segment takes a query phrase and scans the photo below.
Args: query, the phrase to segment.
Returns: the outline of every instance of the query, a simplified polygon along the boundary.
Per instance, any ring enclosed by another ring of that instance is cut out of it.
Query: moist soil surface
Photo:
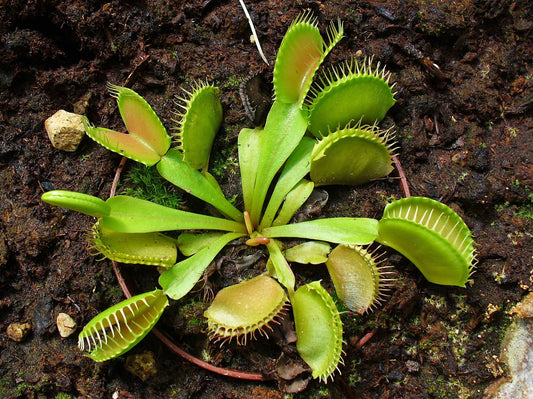
[[[533,149],[531,3],[510,0],[414,1],[247,1],[269,67],[264,63],[250,38],[249,24],[237,1],[4,1],[0,2],[0,397],[15,398],[282,398],[299,385],[275,378],[283,359],[294,359],[293,346],[280,343],[278,326],[269,341],[263,336],[245,346],[208,340],[202,300],[224,283],[264,270],[264,255],[248,267],[238,267],[246,255],[230,250],[217,260],[218,270],[181,303],[174,303],[158,324],[183,348],[215,365],[261,373],[274,380],[257,382],[224,377],[195,366],[171,351],[151,333],[127,355],[102,363],[94,363],[77,349],[77,333],[63,339],[57,331],[56,316],[67,312],[81,328],[94,316],[124,298],[110,261],[93,256],[86,238],[94,219],[40,202],[42,192],[53,189],[75,190],[107,199],[120,158],[85,137],[75,153],[53,148],[44,129],[44,121],[59,109],[86,115],[95,125],[124,130],[116,104],[106,90],[106,82],[132,87],[150,103],[168,129],[174,124],[176,95],[196,81],[205,80],[220,87],[225,120],[214,144],[211,168],[226,193],[240,205],[236,142],[239,129],[252,126],[244,111],[238,89],[247,78],[260,73],[267,89],[276,51],[288,26],[302,11],[312,10],[323,33],[330,21],[343,20],[345,36],[327,60],[333,65],[348,59],[371,57],[392,72],[397,101],[381,125],[396,128],[399,156],[412,194],[440,200],[458,212],[470,227],[477,241],[478,265],[467,288],[440,286],[427,282],[412,264],[392,250],[383,249],[397,272],[395,288],[374,312],[361,316],[344,313],[344,363],[327,385],[312,380],[295,398],[482,398],[487,386],[508,373],[500,357],[500,343],[511,320],[510,309],[532,290]],[[379,218],[387,201],[403,196],[396,171],[390,177],[359,187],[328,187],[329,201],[322,207],[308,206],[301,217],[360,216]],[[155,176],[128,161],[119,190],[138,187],[146,179],[153,188]],[[154,289],[154,269],[121,266],[142,289]],[[29,330],[19,343],[8,336],[8,326],[29,323]],[[304,280],[312,274],[330,284],[321,267],[295,267]],[[192,199],[183,195],[179,207],[202,210]],[[292,371],[299,364],[290,360]]]

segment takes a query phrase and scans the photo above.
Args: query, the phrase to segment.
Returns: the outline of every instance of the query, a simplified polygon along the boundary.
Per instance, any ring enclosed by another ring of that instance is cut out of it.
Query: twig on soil
[[[144,55],[140,56],[140,61],[135,65],[133,69],[128,76],[125,81],[123,86],[126,87],[128,86],[131,79],[134,74],[137,70],[150,56],[151,55]]]
[[[356,347],[358,349],[359,349],[367,343],[374,335],[377,331],[378,330],[373,330],[365,335],[357,342]]]
[[[115,174],[110,191],[110,195],[109,196],[111,197],[115,196],[117,187],[120,177],[122,171],[126,163],[127,159],[126,157],[123,157],[120,162]]]
[[[351,399],[356,399],[355,395],[353,393],[350,388],[350,387],[345,380],[340,374],[336,379],[337,382],[338,380],[341,384],[344,392],[346,396],[346,398]]]
[[[437,136],[440,136],[440,130],[438,125],[437,116],[437,112],[435,112],[434,115],[434,121],[435,129]]]

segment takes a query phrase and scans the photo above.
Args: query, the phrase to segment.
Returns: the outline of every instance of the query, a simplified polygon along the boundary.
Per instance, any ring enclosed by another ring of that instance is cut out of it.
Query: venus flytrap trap
[[[428,198],[411,197],[388,204],[378,226],[379,234],[378,241],[399,251],[415,264],[428,281],[439,284],[455,285],[464,287],[472,273],[475,262],[475,253],[474,244],[469,229],[461,218],[452,210],[443,204]]]
[[[129,133],[127,134],[104,128],[91,126],[86,119],[85,130],[88,136],[108,149],[149,166],[156,164],[170,147],[171,141],[164,127],[155,113],[146,101],[131,89],[108,84],[108,88],[112,96],[116,98],[122,118]]]
[[[348,217],[326,218],[297,223],[289,223],[316,186],[336,184],[362,184],[388,175],[392,171],[393,135],[391,130],[381,131],[377,125],[395,101],[388,72],[366,59],[360,63],[352,60],[327,72],[315,83],[315,74],[326,56],[343,36],[342,23],[331,24],[324,41],[311,14],[303,14],[291,24],[280,46],[274,69],[274,101],[263,127],[241,129],[238,139],[239,161],[244,208],[240,211],[226,199],[219,185],[207,170],[212,142],[222,120],[218,89],[205,83],[196,83],[181,101],[176,123],[175,148],[170,148],[172,140],[152,109],[138,94],[129,89],[109,85],[129,134],[85,124],[88,135],[107,148],[149,166],[155,165],[160,175],[176,186],[212,206],[221,213],[218,217],[178,210],[128,196],[116,196],[105,201],[85,194],[63,191],[46,192],[42,197],[45,202],[78,211],[97,218],[90,240],[92,247],[110,259],[122,262],[160,266],[159,289],[127,299],[96,316],[80,333],[79,344],[94,360],[101,361],[118,356],[128,350],[150,331],[168,304],[168,299],[179,300],[190,292],[219,253],[232,241],[244,237],[248,246],[265,246],[269,256],[264,274],[220,290],[205,314],[214,339],[233,339],[242,344],[269,328],[292,308],[297,336],[296,349],[311,369],[313,378],[327,381],[342,362],[343,329],[340,314],[331,295],[318,281],[302,284],[291,268],[291,263],[326,265],[338,297],[350,311],[363,315],[384,300],[393,283],[391,267],[384,265],[382,257],[366,247],[376,241],[394,248],[412,261],[430,282],[464,286],[472,272],[475,259],[472,236],[464,222],[447,206],[426,198],[407,198],[389,203],[381,220]],[[286,248],[286,238],[303,240],[303,244]],[[177,240],[164,235],[164,231],[181,231]]]
[[[90,321],[79,335],[79,345],[82,350],[87,349],[89,357],[96,361],[104,361],[118,356],[126,352],[138,343],[152,328],[159,319],[168,303],[168,299],[162,290],[153,290],[130,298],[106,310]]]

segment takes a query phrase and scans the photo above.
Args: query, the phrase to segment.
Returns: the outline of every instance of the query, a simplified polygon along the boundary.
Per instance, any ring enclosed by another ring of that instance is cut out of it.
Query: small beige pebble
[[[76,330],[77,325],[71,316],[65,313],[59,313],[56,322],[59,333],[61,337],[65,338],[73,334]]]
[[[27,336],[31,329],[31,325],[28,323],[11,323],[7,328],[7,336],[12,340],[17,342],[21,342]]]
[[[45,121],[45,128],[48,134],[48,136],[53,146],[58,149],[71,152],[75,151],[78,147],[84,134],[83,116],[63,110],[59,110]]]

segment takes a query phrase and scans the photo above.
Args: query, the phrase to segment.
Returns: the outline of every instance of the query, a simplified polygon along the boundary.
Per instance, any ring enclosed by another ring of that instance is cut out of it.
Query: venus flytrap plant
[[[394,248],[410,259],[431,282],[463,286],[473,270],[474,256],[473,241],[465,223],[448,207],[430,199],[409,198],[389,203],[381,220],[348,217],[326,218],[291,224],[291,219],[316,186],[335,184],[361,184],[390,174],[393,148],[392,131],[379,131],[377,124],[395,102],[389,73],[367,59],[361,64],[353,60],[333,69],[313,85],[314,76],[325,57],[343,36],[342,23],[331,24],[324,41],[311,14],[302,14],[289,28],[281,44],[274,68],[274,101],[263,128],[243,129],[238,136],[239,161],[244,207],[242,211],[231,204],[207,169],[212,140],[220,125],[222,112],[216,88],[205,83],[196,84],[181,101],[181,111],[177,112],[176,148],[170,148],[171,139],[150,106],[132,90],[110,85],[129,134],[85,124],[88,135],[107,148],[147,165],[155,165],[160,175],[173,184],[217,209],[221,216],[211,216],[174,209],[127,196],[116,196],[105,201],[85,194],[52,190],[41,197],[47,202],[98,218],[90,238],[93,249],[116,261],[160,266],[159,289],[133,297],[110,308],[91,320],[80,335],[80,345],[98,362],[123,354],[138,342],[156,323],[170,299],[178,300],[190,292],[219,253],[233,240],[245,237],[248,246],[265,246],[269,256],[264,274],[220,290],[205,315],[214,339],[235,339],[239,344],[258,334],[265,334],[271,323],[286,314],[291,303],[297,336],[296,349],[311,368],[313,377],[327,382],[342,361],[343,334],[340,314],[329,292],[317,281],[302,285],[290,263],[313,264],[325,263],[338,296],[350,311],[361,314],[369,311],[383,300],[392,283],[390,267],[384,266],[380,256],[364,247],[376,241]],[[302,244],[286,249],[286,238],[303,240]],[[181,231],[177,241],[161,233],[166,231]],[[184,257],[178,260],[177,248]]]

